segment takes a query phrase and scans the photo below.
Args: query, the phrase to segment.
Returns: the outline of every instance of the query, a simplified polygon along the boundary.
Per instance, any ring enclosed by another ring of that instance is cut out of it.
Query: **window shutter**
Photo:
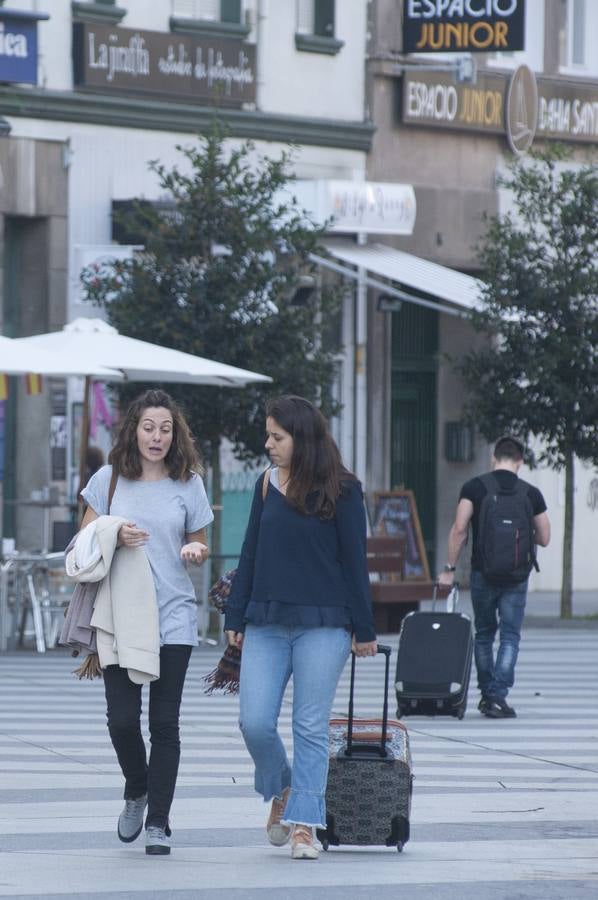
[[[297,0],[297,32],[301,34],[314,34],[314,0]]]
[[[195,18],[197,15],[196,6],[198,5],[195,0],[174,0],[173,7],[173,15],[183,18]]]

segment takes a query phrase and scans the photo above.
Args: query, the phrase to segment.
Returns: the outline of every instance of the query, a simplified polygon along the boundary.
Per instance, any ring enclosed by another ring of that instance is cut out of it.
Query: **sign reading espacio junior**
[[[246,102],[255,102],[256,90],[255,47],[233,38],[215,38],[144,31],[76,22],[74,26],[73,52],[75,85],[91,90],[106,93],[134,93],[175,98],[182,102],[195,101],[212,101],[221,106],[239,107]]]
[[[37,45],[37,21],[49,18],[47,14],[5,9],[0,9],[0,82],[37,84],[37,74],[38,52]]]
[[[403,53],[454,52],[486,52],[503,51],[508,52],[524,49],[524,34],[525,0],[405,0],[403,19]]]

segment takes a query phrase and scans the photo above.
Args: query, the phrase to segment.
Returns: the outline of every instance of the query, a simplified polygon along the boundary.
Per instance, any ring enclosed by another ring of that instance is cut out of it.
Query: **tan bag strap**
[[[118,479],[118,472],[113,465],[109,488],[108,497],[108,506],[107,513],[109,516],[112,502],[116,488]]]
[[[270,479],[271,468],[269,468],[265,471],[262,486],[262,499],[264,503],[266,498]]]

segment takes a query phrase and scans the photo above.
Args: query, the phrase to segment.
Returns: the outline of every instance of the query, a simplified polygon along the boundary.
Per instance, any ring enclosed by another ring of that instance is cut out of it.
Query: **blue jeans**
[[[255,764],[255,789],[267,802],[291,786],[283,821],[322,827],[326,825],[325,794],[328,769],[328,722],[338,682],[350,651],[351,636],[344,628],[248,624],[246,629],[242,652],[240,680],[240,725],[245,742]],[[283,696],[291,674],[293,678],[293,763],[291,767],[277,727]]]
[[[485,579],[481,572],[473,570],[471,574],[471,596],[474,615],[475,635],[475,659],[478,677],[478,686],[483,696],[500,700],[504,700],[513,684],[527,593],[527,579],[513,586],[503,587],[492,584]],[[497,629],[499,633],[499,645],[495,659],[493,645]]]

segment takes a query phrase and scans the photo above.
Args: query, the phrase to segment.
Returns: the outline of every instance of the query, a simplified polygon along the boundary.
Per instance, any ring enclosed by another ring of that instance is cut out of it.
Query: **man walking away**
[[[471,593],[475,631],[475,659],[481,698],[478,709],[489,718],[513,718],[517,712],[505,701],[513,682],[526,601],[529,575],[533,567],[538,568],[536,560],[536,545],[546,547],[550,539],[550,523],[544,498],[539,490],[518,477],[518,472],[523,462],[524,446],[518,439],[508,435],[498,439],[494,449],[491,472],[467,481],[461,489],[455,520],[449,533],[447,562],[438,578],[439,584],[451,587],[459,556],[467,539],[470,522],[472,527]],[[497,629],[499,633],[499,647],[495,658],[492,650]]]

